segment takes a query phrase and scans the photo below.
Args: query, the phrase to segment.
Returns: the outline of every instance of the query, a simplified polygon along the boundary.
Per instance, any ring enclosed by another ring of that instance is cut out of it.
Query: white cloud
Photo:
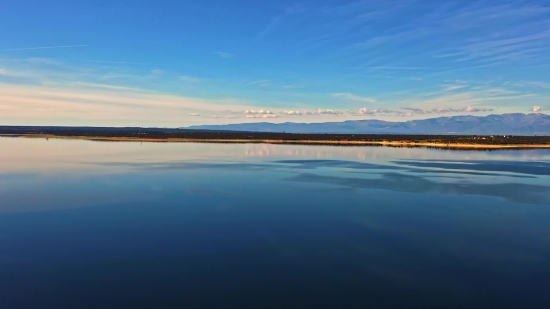
[[[329,115],[340,115],[344,114],[343,112],[335,110],[329,109],[321,109],[321,108],[314,111],[308,111],[290,110],[282,111],[281,114],[289,116],[300,116]]]
[[[376,101],[376,99],[368,97],[364,97],[360,96],[350,93],[333,93],[332,96],[338,98],[346,99],[347,100],[364,102],[369,103],[375,103]]]
[[[250,110],[245,110],[244,114],[255,115],[255,114],[262,115],[273,115],[274,113],[268,110],[262,110],[264,109],[256,110],[248,109]]]
[[[489,112],[494,111],[494,108],[488,107],[481,107],[469,106],[462,110],[458,110],[461,112],[463,111],[466,112]]]
[[[250,114],[246,115],[246,118],[278,118],[278,116],[273,114]]]
[[[286,110],[288,111],[283,111],[280,113],[289,116],[300,116],[305,115],[303,116],[312,115],[319,115],[321,114],[317,111],[303,111],[295,110],[297,111],[290,110]]]
[[[360,108],[360,109],[353,111],[349,113],[355,116],[369,116],[383,114],[401,114],[401,112],[397,111],[390,110],[384,109],[374,109]]]
[[[403,107],[399,110],[377,109],[372,109],[362,108],[358,110],[351,111],[350,114],[356,116],[363,116],[386,115],[408,116],[421,115],[434,115],[450,113],[466,113],[489,112],[495,110],[490,107],[482,107],[468,106],[463,108],[443,108],[425,109],[410,107]]]
[[[542,108],[540,107],[542,106],[533,106],[532,111],[535,112],[540,112]]]
[[[201,115],[197,113],[189,113],[186,115],[191,116],[193,116],[196,117]]]
[[[300,111],[295,111],[289,110],[291,111],[285,111],[281,112],[282,114],[290,116],[300,115],[304,115],[304,112]]]
[[[423,114],[435,114],[456,113],[462,113],[466,112],[470,113],[485,112],[489,112],[494,111],[494,108],[481,106],[477,107],[478,106],[466,106],[468,107],[458,108],[435,108],[431,110],[424,110]]]
[[[329,109],[318,109],[317,112],[317,114],[322,115],[339,115],[343,114],[343,112]]]

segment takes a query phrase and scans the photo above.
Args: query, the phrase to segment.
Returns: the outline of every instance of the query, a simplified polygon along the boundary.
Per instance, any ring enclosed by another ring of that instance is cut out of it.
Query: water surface
[[[0,308],[370,308],[550,308],[550,150],[457,151],[411,148],[239,144],[103,142],[44,139],[0,138]]]

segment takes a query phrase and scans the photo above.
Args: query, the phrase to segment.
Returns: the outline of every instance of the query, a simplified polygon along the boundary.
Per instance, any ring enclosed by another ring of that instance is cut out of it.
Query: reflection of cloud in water
[[[373,179],[355,178],[332,176],[325,176],[308,173],[303,173],[287,179],[291,181],[322,184],[329,184],[370,189],[376,189],[415,193],[449,194],[452,195],[477,195],[497,197],[503,198],[509,201],[515,202],[537,204],[550,204],[550,186],[516,183],[484,184],[464,183],[440,183],[418,176],[395,173],[384,173],[380,179]]]
[[[550,168],[550,164],[545,162],[480,161],[452,161],[443,162],[435,161],[431,162],[419,161],[397,161],[392,165],[377,164],[340,160],[280,160],[266,163],[222,162],[207,163],[201,162],[169,162],[147,163],[99,163],[103,165],[123,166],[143,170],[151,169],[155,170],[168,171],[205,169],[235,171],[264,172],[269,171],[312,170],[320,168],[329,169],[335,169],[339,172],[346,168],[346,173],[366,173],[380,176],[376,178],[356,178],[320,175],[309,173],[302,173],[287,180],[337,185],[358,188],[379,189],[404,192],[463,195],[478,195],[500,197],[510,201],[537,204],[550,204],[550,186],[521,183],[474,183],[475,177],[470,181],[454,182],[440,182],[428,178],[440,175],[449,174],[473,176],[497,176],[501,179],[526,178],[538,178],[534,176],[549,175],[546,169]],[[533,176],[517,175],[517,173],[528,174]],[[450,179],[453,177],[444,177]]]
[[[509,175],[494,173],[487,173],[479,172],[464,170],[456,171],[458,170],[442,170],[443,167],[434,166],[440,169],[424,169],[413,167],[393,165],[388,165],[365,163],[352,161],[334,160],[278,160],[273,163],[288,164],[294,164],[293,168],[306,169],[326,168],[329,167],[346,168],[358,170],[392,170],[416,173],[450,174],[458,174],[484,176],[503,176],[521,178],[535,178],[531,176],[517,175]],[[397,161],[393,163],[399,164],[407,161]],[[502,170],[502,172],[507,172],[506,170]],[[463,165],[464,167],[468,167],[467,165]]]
[[[466,162],[456,163],[449,163],[414,161],[395,161],[396,165],[391,165],[368,163],[340,160],[279,160],[268,162],[251,163],[241,162],[194,162],[186,161],[164,162],[112,162],[90,163],[92,164],[107,167],[122,167],[143,170],[170,170],[175,171],[179,170],[212,169],[244,171],[257,171],[286,169],[309,170],[321,168],[330,168],[349,169],[345,172],[355,172],[367,170],[371,173],[388,170],[400,172],[423,174],[451,174],[481,176],[497,176],[517,178],[537,178],[533,176],[513,174],[517,173],[539,175],[550,175],[545,171],[546,167],[541,168],[540,162],[514,162],[498,161],[494,164],[489,161],[478,161],[484,163],[476,164],[470,164]],[[503,174],[503,172],[510,173],[512,174]]]
[[[125,162],[114,162],[92,163],[91,164],[103,166],[119,167],[134,168],[140,170],[158,170],[167,171],[203,169],[237,170],[250,171],[258,171],[276,167],[275,165],[238,162],[207,163],[201,162],[179,162],[149,162],[145,163]]]
[[[520,150],[516,149],[482,150],[464,150],[442,149],[420,148],[401,148],[374,146],[346,146],[300,145],[283,145],[261,144],[244,144],[244,155],[248,157],[262,157],[266,158],[285,157],[303,157],[319,159],[323,159],[344,158],[354,160],[371,160],[384,161],[390,159],[430,159],[451,160],[455,159],[476,160],[508,159],[519,160],[542,160],[548,157],[549,151],[545,149],[538,149]]]
[[[295,167],[303,169],[313,169],[325,167],[337,167],[341,168],[364,169],[401,169],[396,167],[387,165],[367,163],[357,162],[353,161],[337,160],[280,160],[278,161],[273,161],[274,163],[285,164],[295,164],[294,168]]]
[[[482,161],[478,160],[464,161],[449,160],[445,161],[426,160],[424,161],[394,161],[395,164],[424,168],[432,168],[452,170],[468,170],[494,172],[504,172],[537,175],[544,175],[542,176],[550,175],[550,163],[546,162],[529,162],[507,161]]]

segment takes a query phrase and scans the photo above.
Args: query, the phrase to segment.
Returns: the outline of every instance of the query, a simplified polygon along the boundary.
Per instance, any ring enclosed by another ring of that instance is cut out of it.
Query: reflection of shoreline
[[[19,135],[1,134],[0,137],[46,138],[59,139],[72,139],[96,141],[142,142],[157,142],[161,143],[180,142],[207,143],[236,143],[267,144],[286,144],[309,145],[326,145],[349,146],[375,146],[398,147],[416,147],[446,149],[476,149],[480,150],[493,149],[521,149],[550,148],[550,144],[477,144],[455,143],[422,142],[402,141],[352,141],[330,140],[292,140],[270,139],[215,139],[193,138],[144,138],[122,137],[102,137],[80,136],[65,136],[32,134],[25,134]]]

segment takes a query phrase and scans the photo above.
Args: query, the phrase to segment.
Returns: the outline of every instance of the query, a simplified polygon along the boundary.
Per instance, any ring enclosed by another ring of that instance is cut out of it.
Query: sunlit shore
[[[374,141],[340,140],[310,140],[258,139],[253,138],[247,139],[226,139],[204,138],[150,138],[126,137],[63,136],[42,134],[0,134],[0,137],[8,137],[58,139],[74,139],[96,141],[136,142],[149,142],[168,143],[172,142],[217,143],[254,143],[277,144],[327,145],[374,146],[403,147],[420,147],[466,149],[466,148],[475,149],[516,149],[539,148],[550,148],[550,144],[488,144],[478,143],[474,144],[464,143],[421,142],[409,141],[384,141],[386,140]]]

